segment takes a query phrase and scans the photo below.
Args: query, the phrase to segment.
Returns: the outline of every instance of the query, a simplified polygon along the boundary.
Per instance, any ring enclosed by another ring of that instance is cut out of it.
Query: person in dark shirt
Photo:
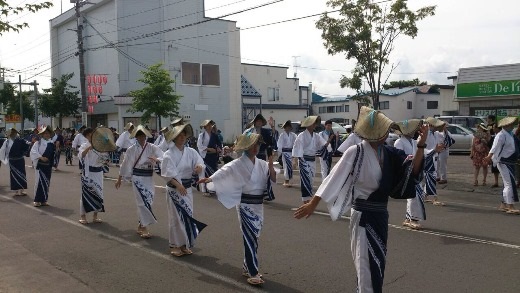
[[[58,166],[60,161],[62,148],[64,150],[65,145],[65,141],[63,135],[62,136],[62,131],[60,127],[56,127],[54,131],[54,136],[52,139],[55,145],[55,149],[54,156],[53,165],[54,171],[58,171]]]

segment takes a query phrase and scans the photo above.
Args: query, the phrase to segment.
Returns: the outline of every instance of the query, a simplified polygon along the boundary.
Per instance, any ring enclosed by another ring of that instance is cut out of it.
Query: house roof
[[[241,94],[242,96],[253,97],[261,97],[261,95],[247,79],[242,75],[241,76]]]
[[[316,93],[312,93],[312,103],[325,103],[336,102],[349,101],[351,97],[350,96],[336,97],[325,97],[320,95]]]

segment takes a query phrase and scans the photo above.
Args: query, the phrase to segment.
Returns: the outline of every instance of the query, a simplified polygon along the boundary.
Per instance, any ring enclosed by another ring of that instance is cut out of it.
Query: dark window
[[[200,64],[196,63],[182,62],[182,83],[185,84],[193,84],[200,85]]]
[[[205,85],[220,86],[220,84],[219,65],[203,64],[202,65],[202,85]]]
[[[427,101],[427,109],[438,109],[438,101]]]
[[[345,112],[349,112],[349,105],[345,105]]]
[[[379,102],[379,109],[382,110],[389,109],[389,101],[385,101],[383,102]]]
[[[325,113],[336,113],[334,112],[335,108],[334,106],[327,106],[327,112]]]
[[[412,109],[412,101],[407,101],[407,109]]]

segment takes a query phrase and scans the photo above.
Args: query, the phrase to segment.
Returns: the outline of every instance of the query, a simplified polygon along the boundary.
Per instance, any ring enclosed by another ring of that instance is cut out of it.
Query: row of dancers
[[[312,184],[308,184],[314,174],[316,153],[321,159],[324,152],[330,152],[331,135],[327,140],[312,131],[320,122],[320,116],[308,116],[301,124],[307,129],[295,138],[292,147],[280,144],[284,133],[291,137],[289,123],[284,124],[285,132],[280,135],[279,147],[284,157],[284,186],[290,186],[292,157],[298,158],[300,173],[303,205],[295,212],[296,219],[310,216],[322,198],[326,202],[331,218],[335,220],[351,209],[351,236],[354,262],[356,267],[359,292],[381,292],[385,267],[388,221],[387,201],[389,196],[408,200],[406,222],[417,224],[408,226],[416,229],[421,216],[413,210],[424,210],[425,195],[431,195],[433,204],[442,205],[431,190],[436,181],[434,158],[453,142],[448,138],[439,136],[435,129],[441,127],[443,122],[434,118],[424,120],[412,119],[395,123],[380,112],[362,106],[355,132],[338,148],[345,153],[326,177],[316,192],[312,193]],[[174,256],[190,255],[198,235],[206,225],[193,218],[193,186],[207,184],[226,208],[236,207],[244,240],[243,274],[251,285],[259,285],[265,282],[259,271],[257,255],[258,241],[263,223],[263,202],[274,199],[272,186],[276,181],[277,170],[273,167],[273,155],[261,152],[264,140],[261,130],[257,131],[256,125],[265,125],[263,117],[254,117],[253,127],[237,138],[234,149],[240,156],[208,176],[204,158],[197,151],[186,146],[186,140],[194,134],[190,124],[181,124],[166,130],[162,133],[168,147],[165,152],[158,146],[145,141],[151,135],[142,125],[133,128],[128,137],[136,140],[126,151],[115,186],[119,189],[124,178],[131,181],[137,204],[139,223],[137,234],[146,239],[152,237],[148,227],[157,221],[152,209],[155,190],[153,180],[154,166],[159,162],[161,176],[166,180],[167,190],[170,253]],[[82,164],[81,222],[87,224],[86,213],[94,212],[93,222],[101,222],[96,213],[103,212],[103,167],[106,162],[106,155],[93,149],[91,141],[93,129],[88,128],[83,131],[86,142],[81,145],[79,154]],[[501,169],[504,184],[503,205],[508,212],[515,210],[512,201],[519,201],[513,190],[507,189],[514,177],[508,177],[510,170],[508,161],[515,153],[514,141],[510,143],[508,130],[517,122],[516,118],[506,117],[498,123],[504,130],[496,138],[489,158]],[[45,170],[52,148],[50,141],[51,130],[47,128],[40,131],[41,143],[31,149],[31,158],[36,167],[35,206],[46,206],[48,200],[39,192],[47,190],[50,179]],[[394,147],[384,145],[390,126],[402,135]],[[212,120],[205,120],[200,128],[213,124]],[[257,156],[268,156],[265,161]],[[11,153],[8,151],[11,170]],[[424,176],[425,186],[420,185]]]

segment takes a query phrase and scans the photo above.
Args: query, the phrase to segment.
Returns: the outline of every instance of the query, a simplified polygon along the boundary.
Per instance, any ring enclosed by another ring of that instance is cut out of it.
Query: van
[[[487,124],[486,119],[485,117],[471,116],[438,116],[440,117],[435,117],[437,118],[448,123],[449,124],[457,124],[467,128],[472,128],[470,129],[476,130],[476,126],[481,123]]]

